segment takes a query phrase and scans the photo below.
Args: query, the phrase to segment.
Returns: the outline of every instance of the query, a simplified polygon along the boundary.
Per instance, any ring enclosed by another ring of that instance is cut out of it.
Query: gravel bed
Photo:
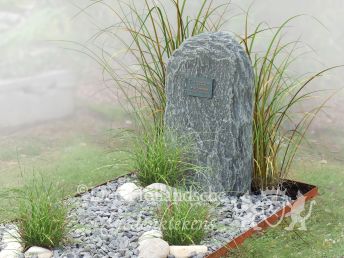
[[[138,257],[138,238],[145,232],[150,230],[159,229],[159,222],[155,216],[156,206],[156,202],[148,201],[141,199],[133,203],[128,203],[117,196],[116,191],[118,187],[127,182],[135,182],[135,176],[125,176],[101,186],[95,188],[77,197],[70,199],[74,207],[70,214],[77,222],[77,226],[71,233],[71,244],[65,245],[63,248],[54,250],[54,257],[65,257],[69,258],[78,257],[100,257],[123,258]],[[258,223],[274,213],[284,206],[291,200],[288,196],[281,194],[277,196],[270,192],[259,195],[244,195],[240,197],[227,196],[223,196],[217,201],[217,205],[213,207],[213,211],[216,215],[210,225],[210,232],[207,237],[201,244],[208,246],[209,253],[218,249],[238,235],[252,227],[255,227]],[[0,238],[6,226],[0,224]]]
[[[8,225],[6,225],[0,224],[0,240],[2,240],[3,234],[8,227]],[[3,251],[4,245],[2,242],[3,241],[0,241],[0,253],[2,249]]]
[[[122,177],[117,180],[100,187],[94,188],[91,192],[83,194],[81,197],[75,199],[75,204],[77,207],[72,213],[77,219],[80,228],[73,231],[71,237],[75,240],[75,244],[67,246],[62,250],[55,250],[54,255],[59,258],[63,255],[73,257],[72,255],[78,254],[78,257],[119,257],[126,258],[138,256],[138,239],[144,232],[155,229],[159,229],[158,222],[155,218],[155,208],[145,201],[129,204],[119,198],[115,193],[118,187],[124,183],[129,182],[134,180],[134,178],[128,177]]]

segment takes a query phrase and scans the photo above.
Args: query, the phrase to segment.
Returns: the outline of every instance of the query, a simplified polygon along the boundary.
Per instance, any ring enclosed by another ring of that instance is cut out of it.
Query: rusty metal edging
[[[248,238],[252,236],[256,231],[254,228],[250,228],[250,229],[236,237],[224,246],[220,248],[214,252],[205,257],[208,258],[220,258],[227,254],[230,250],[232,250],[236,248],[240,245]],[[272,224],[281,218],[285,216],[285,214],[291,211],[291,207],[288,205],[282,208],[278,211],[269,217],[257,224],[257,227],[262,228],[258,231],[260,231],[267,228]],[[308,201],[312,199],[317,195],[318,195],[318,189],[316,186],[307,184],[302,182],[292,181],[288,180],[288,181],[309,186],[311,189],[303,195],[306,199],[306,201]],[[298,199],[296,199],[290,204],[294,204]]]

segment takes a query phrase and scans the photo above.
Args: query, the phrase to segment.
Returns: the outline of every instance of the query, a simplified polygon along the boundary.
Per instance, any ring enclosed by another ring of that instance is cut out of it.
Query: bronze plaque
[[[187,95],[192,96],[204,98],[212,98],[213,96],[213,90],[214,80],[200,77],[192,77],[187,80],[187,88],[186,86]]]

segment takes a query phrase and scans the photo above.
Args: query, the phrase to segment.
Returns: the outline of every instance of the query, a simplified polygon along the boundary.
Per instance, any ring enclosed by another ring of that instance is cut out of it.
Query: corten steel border
[[[205,257],[208,258],[220,258],[224,256],[231,250],[236,249],[240,245],[248,238],[252,236],[253,234],[257,232],[254,228],[250,228],[250,229],[236,237],[224,246],[220,248],[214,252]],[[262,228],[258,231],[268,228],[272,224],[283,217],[289,212],[291,211],[291,207],[288,205],[282,208],[278,211],[269,217],[257,224],[257,227]],[[302,195],[306,198],[306,202],[312,199],[318,195],[318,190],[317,186],[312,185],[301,182],[289,180],[285,180],[285,182],[307,186],[311,189]],[[299,199],[297,199],[290,203],[293,204]]]

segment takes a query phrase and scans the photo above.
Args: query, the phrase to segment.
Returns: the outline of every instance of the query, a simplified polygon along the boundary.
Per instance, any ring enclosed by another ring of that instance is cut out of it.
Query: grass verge
[[[344,253],[344,232],[343,228],[344,222],[344,196],[342,192],[344,179],[344,172],[342,164],[338,163],[334,163],[323,165],[313,161],[297,161],[291,173],[296,180],[302,181],[319,186],[320,195],[315,198],[317,204],[313,207],[313,211],[310,218],[306,221],[307,231],[300,231],[296,228],[290,232],[284,229],[290,222],[289,218],[285,219],[283,223],[278,227],[269,229],[260,234],[246,240],[244,244],[234,251],[227,257],[254,257],[258,258],[262,257],[266,258],[273,257],[285,258],[294,257],[342,257]],[[309,208],[309,202],[305,211],[301,215],[305,216],[308,212]]]
[[[53,152],[46,153],[34,158],[20,158],[20,163],[16,162],[10,165],[5,165],[0,168],[0,178],[1,176],[0,187],[1,191],[5,191],[25,186],[26,183],[39,174],[50,181],[59,181],[64,187],[67,195],[71,195],[76,193],[81,190],[94,186],[128,173],[131,169],[131,165],[127,157],[127,153],[121,152],[113,152],[107,151],[104,147],[87,140],[79,137],[70,140],[68,144],[64,144],[53,150]],[[0,221],[2,222],[14,219],[15,217],[11,210],[13,204],[6,199],[0,197]]]

